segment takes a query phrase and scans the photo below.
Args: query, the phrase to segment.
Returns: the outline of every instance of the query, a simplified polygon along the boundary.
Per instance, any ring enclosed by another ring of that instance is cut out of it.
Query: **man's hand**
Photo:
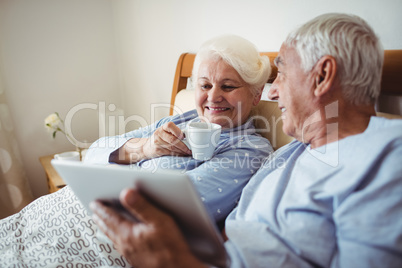
[[[111,239],[118,250],[134,267],[170,267],[175,268],[186,267],[205,267],[191,252],[186,242],[174,220],[168,215],[149,203],[136,189],[125,189],[120,196],[120,202],[139,222],[129,220],[101,201],[92,202],[90,206],[94,213],[93,219],[100,229]]]

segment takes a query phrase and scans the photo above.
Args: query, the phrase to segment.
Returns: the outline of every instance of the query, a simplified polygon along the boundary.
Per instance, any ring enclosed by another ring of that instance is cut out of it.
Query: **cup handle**
[[[182,141],[191,151],[191,147],[187,139],[188,134],[187,136],[188,131],[187,128],[187,124],[186,127],[183,129],[181,129],[184,135],[184,139],[180,141]]]

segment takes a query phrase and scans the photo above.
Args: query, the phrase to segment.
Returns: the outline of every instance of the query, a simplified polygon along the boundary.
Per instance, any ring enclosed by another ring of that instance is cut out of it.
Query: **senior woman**
[[[243,187],[272,150],[270,143],[256,133],[250,114],[251,108],[259,102],[263,86],[271,72],[268,58],[261,57],[254,46],[245,39],[235,36],[221,36],[206,42],[199,51],[194,64],[193,81],[196,93],[197,110],[187,112],[181,115],[165,118],[153,124],[125,134],[121,136],[103,138],[95,142],[88,151],[85,161],[89,163],[134,163],[144,169],[182,169],[191,178],[203,199],[207,208],[216,221],[223,220],[236,204]],[[54,193],[37,199],[18,213],[0,221],[0,267],[20,266],[35,267],[67,267],[72,266],[93,267],[97,266],[118,267],[130,266],[109,241],[103,241],[102,236],[98,236],[98,228],[68,186]],[[218,145],[211,160],[207,161],[199,161],[192,158],[189,150],[182,141],[183,135],[182,128],[191,120],[202,120],[220,124],[223,129]]]
[[[121,136],[102,138],[93,144],[86,155],[85,161],[89,163],[113,163],[128,164],[133,163],[145,169],[157,170],[166,168],[184,170],[192,180],[201,196],[209,212],[218,221],[225,219],[229,212],[234,208],[243,188],[253,174],[272,150],[271,146],[268,141],[256,133],[252,118],[249,118],[252,107],[259,103],[263,87],[270,74],[270,65],[268,57],[261,57],[253,44],[238,36],[226,35],[214,38],[203,44],[196,56],[193,67],[192,82],[195,92],[196,110],[190,111],[183,114],[165,118],[152,125],[127,133]],[[206,121],[222,125],[222,133],[212,159],[208,161],[200,161],[191,157],[191,152],[182,141],[184,135],[182,130],[189,121]]]

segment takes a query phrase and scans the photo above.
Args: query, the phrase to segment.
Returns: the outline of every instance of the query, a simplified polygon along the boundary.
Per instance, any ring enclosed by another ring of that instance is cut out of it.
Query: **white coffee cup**
[[[54,159],[66,161],[80,161],[80,156],[79,152],[75,151],[67,151],[69,152],[64,152],[59,154],[55,154],[54,157]]]
[[[219,141],[221,132],[221,126],[217,124],[213,123],[203,122],[191,122],[187,124],[185,131],[186,138],[184,141],[191,151],[194,159],[205,161],[211,159],[215,149]]]

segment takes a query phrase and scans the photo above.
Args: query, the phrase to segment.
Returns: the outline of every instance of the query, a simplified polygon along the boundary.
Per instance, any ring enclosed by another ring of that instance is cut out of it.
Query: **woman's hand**
[[[181,129],[177,127],[174,123],[168,122],[161,127],[157,129],[144,145],[143,150],[144,155],[149,159],[165,155],[174,155],[179,156],[190,155],[191,153],[190,149],[181,141],[184,139],[184,135]]]
[[[171,217],[152,205],[135,189],[125,189],[120,196],[120,201],[127,211],[137,218],[139,222],[129,220],[118,213],[112,207],[106,206],[106,202],[98,201],[91,203],[91,208],[94,212],[93,219],[98,226],[111,240],[122,255],[135,267],[205,267],[191,252],[185,240],[175,222]]]
[[[129,140],[120,148],[111,154],[109,161],[121,164],[130,164],[146,159],[150,159],[166,155],[183,156],[191,155],[191,151],[182,141],[184,135],[181,129],[172,122],[166,123],[156,130],[150,138],[134,138]]]

